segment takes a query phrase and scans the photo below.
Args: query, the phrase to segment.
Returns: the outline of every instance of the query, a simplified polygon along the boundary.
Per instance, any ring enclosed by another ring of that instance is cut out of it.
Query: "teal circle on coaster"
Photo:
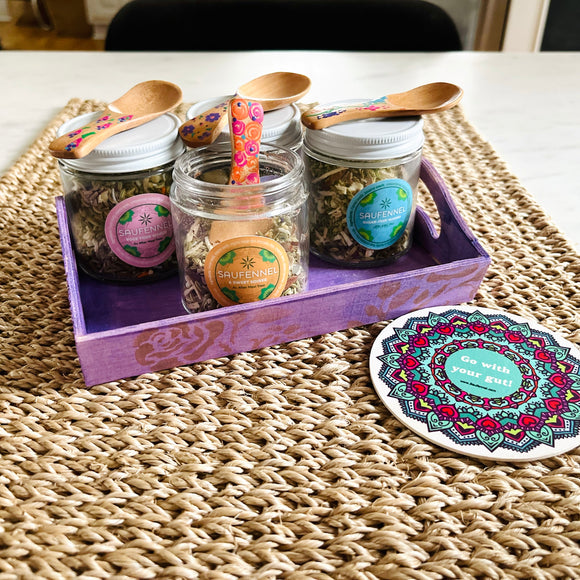
[[[569,451],[580,445],[580,352],[576,346],[533,321],[505,312],[468,306],[445,306],[412,312],[393,321],[377,337],[371,350],[370,368],[373,384],[382,402],[403,424],[433,443],[469,456],[500,461],[527,461],[546,458]]]
[[[520,386],[522,376],[517,366],[513,361],[498,353],[482,348],[465,348],[450,355],[445,364],[445,371],[454,383],[473,396],[501,398],[510,395]]]

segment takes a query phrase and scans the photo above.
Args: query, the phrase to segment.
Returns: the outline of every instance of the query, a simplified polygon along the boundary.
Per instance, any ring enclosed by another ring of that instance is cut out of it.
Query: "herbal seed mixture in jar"
[[[183,306],[192,313],[299,293],[306,289],[308,277],[309,240],[307,218],[307,197],[304,185],[303,163],[299,155],[289,149],[261,144],[259,156],[260,182],[252,185],[232,185],[228,183],[231,165],[231,148],[225,144],[215,144],[208,147],[193,149],[178,160],[175,166],[171,200]]]
[[[74,249],[80,268],[92,277],[105,281],[137,283],[159,279],[175,273],[177,266],[169,197],[174,161],[185,150],[177,132],[181,120],[173,114],[165,114],[157,119],[110,137],[95,148],[91,153],[80,159],[59,159],[59,166]],[[91,113],[71,120],[61,127],[58,134],[63,134],[94,120],[98,114]]]
[[[422,118],[415,117],[360,120],[342,123],[319,130],[306,129],[304,141],[305,170],[310,199],[310,245],[313,254],[334,264],[360,268],[379,266],[393,261],[407,252],[411,246],[422,150],[424,140]]]

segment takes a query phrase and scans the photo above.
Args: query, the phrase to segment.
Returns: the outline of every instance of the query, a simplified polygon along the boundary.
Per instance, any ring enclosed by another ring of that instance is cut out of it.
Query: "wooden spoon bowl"
[[[277,109],[298,101],[307,94],[311,86],[311,80],[306,76],[301,74],[289,72],[274,72],[257,78],[250,81],[239,87],[237,94],[243,98],[258,101],[262,106],[265,112]]]

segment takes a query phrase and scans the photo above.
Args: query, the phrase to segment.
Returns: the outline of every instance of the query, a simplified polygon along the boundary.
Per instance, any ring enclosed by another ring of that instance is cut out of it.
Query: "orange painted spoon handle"
[[[232,151],[232,162],[230,180],[230,185],[254,184],[260,182],[259,167],[259,156],[264,116],[264,111],[262,105],[256,101],[235,97],[230,101],[229,108],[230,135]]]

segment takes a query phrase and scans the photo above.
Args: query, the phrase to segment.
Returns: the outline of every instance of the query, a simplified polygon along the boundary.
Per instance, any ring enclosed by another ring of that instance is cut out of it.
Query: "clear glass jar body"
[[[332,158],[307,149],[305,153],[305,165],[310,197],[310,249],[313,254],[326,261],[345,266],[364,268],[383,265],[394,261],[408,251],[411,246],[421,162],[421,150],[397,159],[385,159],[377,161],[360,161]],[[364,213],[364,190],[373,195],[370,188],[385,184],[391,186],[390,191],[402,184],[398,180],[409,184],[410,190],[400,192],[399,196],[413,196],[405,201],[405,209],[400,211],[391,201],[394,195],[390,194],[382,200],[383,208],[370,213],[367,221],[380,220],[392,225],[392,229],[400,228],[399,232],[387,235],[378,245],[389,244],[384,247],[371,247],[370,234],[358,233],[356,220],[351,216],[355,212]],[[352,204],[357,201],[357,196],[360,202],[355,209]],[[397,214],[401,211],[402,220],[398,221]]]
[[[169,193],[172,181],[173,162],[147,170],[115,174],[92,173],[71,168],[59,160],[59,167],[73,244],[79,266],[89,275],[100,280],[124,283],[133,283],[157,280],[177,272],[177,261],[173,250],[171,217],[165,214],[165,209],[170,210]],[[129,217],[139,217],[139,241],[136,241],[137,229],[133,228],[134,235],[130,234]],[[141,208],[141,213],[135,211],[136,206]],[[148,251],[146,256],[143,250],[146,246]],[[113,218],[118,213],[118,219]]]
[[[170,197],[183,304],[187,311],[193,313],[231,305],[298,293],[306,289],[308,280],[309,239],[307,197],[304,181],[304,167],[300,156],[288,149],[262,144],[259,157],[261,183],[253,185],[228,185],[231,162],[231,150],[229,145],[215,144],[208,147],[191,150],[177,160],[174,171],[174,180]],[[265,256],[269,263],[263,262]]]

